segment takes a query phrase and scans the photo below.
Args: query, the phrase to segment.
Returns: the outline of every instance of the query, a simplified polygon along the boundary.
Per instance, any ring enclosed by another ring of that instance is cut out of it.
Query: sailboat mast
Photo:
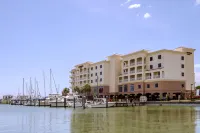
[[[24,98],[24,77],[23,79],[23,100]]]
[[[30,77],[30,100],[32,96],[32,82]]]
[[[54,73],[50,73],[52,74],[52,76],[56,90],[56,91],[58,95],[58,90],[56,84],[53,74]]]
[[[46,93],[45,80],[45,74],[43,70],[43,74],[44,86],[44,94],[46,98]]]
[[[52,76],[51,72],[52,73],[50,68],[50,94],[52,94],[52,82],[51,79],[52,81],[51,77]]]

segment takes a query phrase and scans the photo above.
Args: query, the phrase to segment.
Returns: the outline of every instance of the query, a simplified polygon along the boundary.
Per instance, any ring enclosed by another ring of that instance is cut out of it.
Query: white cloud
[[[124,3],[126,4],[131,2],[131,0],[128,0]]]
[[[195,64],[194,67],[196,68],[200,68],[200,64]]]
[[[150,18],[152,16],[148,13],[145,13],[144,16],[145,19]]]
[[[127,0],[125,3],[121,4],[120,5],[120,6],[124,6],[124,5],[129,3],[133,0]]]
[[[130,9],[134,8],[138,8],[142,5],[138,4],[133,4],[128,7]]]
[[[200,0],[196,0],[196,5],[200,5]]]

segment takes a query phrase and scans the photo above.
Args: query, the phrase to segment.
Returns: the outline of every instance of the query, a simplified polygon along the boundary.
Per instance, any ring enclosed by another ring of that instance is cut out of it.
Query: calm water
[[[40,107],[26,107],[20,106],[0,105],[0,133],[65,133],[200,133],[200,107],[187,107],[167,106],[150,106],[136,107],[120,108],[98,109],[74,109],[76,110],[71,109]]]

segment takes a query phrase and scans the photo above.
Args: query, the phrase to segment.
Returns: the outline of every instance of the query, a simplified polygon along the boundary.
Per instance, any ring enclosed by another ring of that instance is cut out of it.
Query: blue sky
[[[126,54],[137,50],[144,49],[155,50],[164,48],[171,49],[181,46],[196,48],[195,58],[196,70],[196,77],[200,82],[200,53],[199,49],[200,41],[200,0],[112,0],[41,0],[0,0],[0,60],[1,64],[0,75],[0,95],[7,94],[14,94],[18,93],[18,88],[22,89],[22,77],[27,83],[30,77],[37,78],[42,93],[44,92],[43,87],[43,82],[42,71],[45,71],[47,94],[49,91],[49,69],[52,69],[57,85],[59,84],[60,90],[64,87],[69,87],[69,72],[75,64],[87,61],[99,61],[114,53]]]

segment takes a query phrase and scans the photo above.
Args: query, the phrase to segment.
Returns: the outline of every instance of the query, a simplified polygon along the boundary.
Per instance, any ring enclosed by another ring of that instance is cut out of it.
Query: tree
[[[80,93],[80,88],[77,86],[75,86],[73,90],[75,91],[73,92],[77,92]]]
[[[200,89],[200,86],[196,86],[196,89]]]
[[[64,88],[62,92],[62,96],[67,96],[67,95],[69,92],[69,88]]]
[[[91,92],[91,86],[89,84],[85,84],[82,89],[82,93],[87,93]]]

